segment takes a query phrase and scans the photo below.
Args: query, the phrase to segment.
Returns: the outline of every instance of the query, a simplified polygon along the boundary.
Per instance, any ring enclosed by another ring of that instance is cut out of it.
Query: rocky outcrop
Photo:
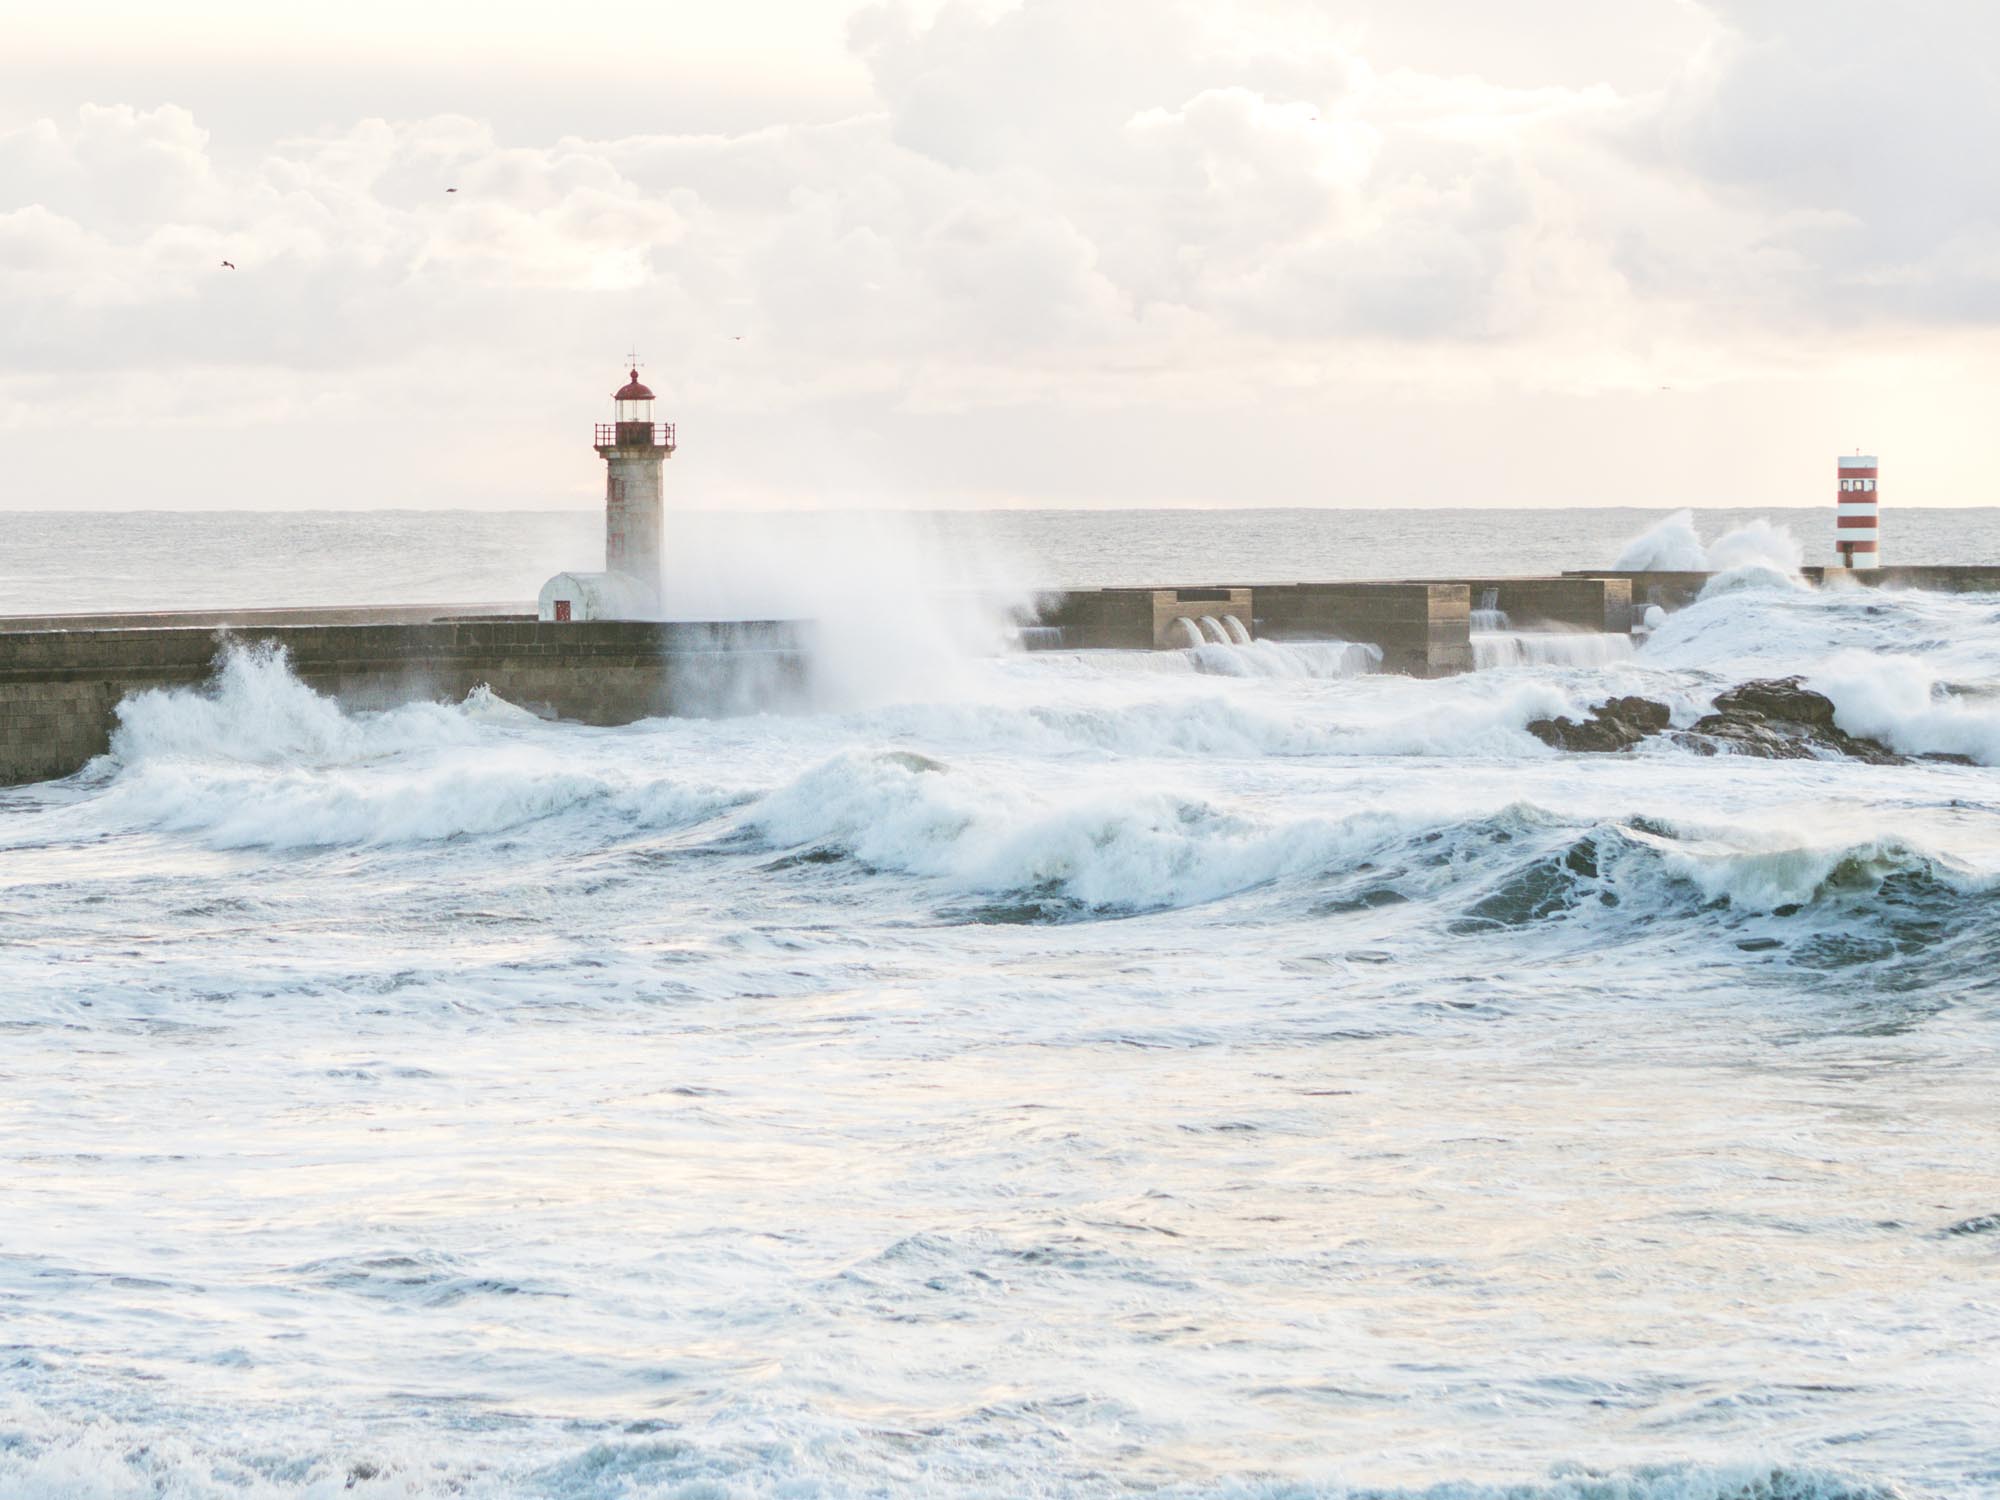
[[[1826,696],[1806,688],[1799,677],[1746,682],[1717,696],[1713,710],[1677,738],[1700,753],[1731,752],[1778,759],[1822,758],[1830,753],[1873,764],[1903,764],[1905,759],[1877,741],[1847,734],[1834,724],[1835,705]]]
[[[1794,678],[1745,682],[1717,696],[1712,711],[1685,731],[1671,731],[1674,741],[1702,754],[1732,753],[1779,759],[1809,759],[1837,755],[1873,764],[1902,764],[1907,760],[1877,741],[1845,733],[1834,722],[1834,703]],[[1589,719],[1551,718],[1528,723],[1527,730],[1545,743],[1562,750],[1592,753],[1628,751],[1652,735],[1669,732],[1670,714],[1667,706],[1639,696],[1614,698],[1592,710]]]
[[[1632,748],[1650,735],[1667,729],[1671,716],[1666,705],[1636,696],[1614,698],[1593,709],[1590,718],[1580,721],[1566,717],[1532,721],[1526,729],[1545,743],[1562,750],[1595,753],[1617,752]]]

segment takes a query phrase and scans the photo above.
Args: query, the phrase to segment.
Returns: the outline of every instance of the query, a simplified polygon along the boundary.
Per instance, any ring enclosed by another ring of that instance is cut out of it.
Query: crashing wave
[[[119,704],[111,758],[119,770],[105,792],[103,811],[139,826],[189,833],[216,848],[301,848],[419,843],[509,831],[564,813],[596,813],[622,829],[655,831],[697,822],[735,803],[740,793],[655,775],[592,770],[520,736],[541,722],[482,687],[457,704],[416,703],[379,713],[351,713],[293,677],[281,648],[235,645],[225,651],[212,681],[199,687],[147,690]]]
[[[1736,576],[1738,587],[1756,578],[1774,579],[1784,584],[1796,579],[1803,561],[1803,547],[1788,529],[1759,518],[1728,532],[1711,544],[1705,544],[1696,529],[1692,510],[1678,510],[1626,545],[1613,566],[1616,571],[1709,573]]]
[[[768,847],[849,859],[867,868],[930,879],[957,895],[1024,895],[1058,899],[1077,912],[1109,914],[1192,906],[1280,883],[1338,902],[1381,892],[1406,903],[1472,896],[1463,909],[1473,928],[1564,914],[1587,903],[1651,914],[1722,906],[1738,914],[1790,913],[1871,893],[1899,877],[1951,899],[1987,897],[1994,877],[1908,843],[1868,838],[1822,843],[1776,834],[1721,834],[1644,819],[1578,825],[1526,804],[1456,820],[1372,811],[1274,822],[1204,798],[1153,791],[1047,797],[1004,788],[944,764],[855,751],[823,764],[755,804],[745,818]]]

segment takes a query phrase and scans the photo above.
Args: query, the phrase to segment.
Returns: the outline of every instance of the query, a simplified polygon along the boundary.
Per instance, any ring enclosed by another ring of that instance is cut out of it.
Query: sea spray
[[[1702,572],[1737,576],[1736,587],[1752,580],[1795,579],[1803,560],[1803,548],[1788,529],[1760,518],[1725,533],[1711,544],[1704,544],[1696,528],[1692,510],[1681,510],[1672,514],[1626,545],[1613,565],[1617,571]]]
[[[1616,571],[1664,571],[1695,572],[1707,570],[1707,553],[1694,526],[1692,510],[1681,510],[1672,514],[1626,544],[1612,565]]]
[[[1030,597],[1024,564],[987,536],[960,534],[977,519],[963,518],[950,529],[937,516],[867,512],[831,512],[756,519],[756,524],[712,516],[675,542],[666,559],[666,595],[673,618],[794,620],[810,622],[812,646],[808,664],[815,706],[834,711],[878,705],[906,696],[950,696],[970,660],[1009,649]]]
[[[1974,700],[1953,693],[1919,657],[1865,653],[1849,648],[1833,656],[1812,671],[1807,683],[1834,701],[1836,725],[1848,733],[1872,738],[1904,754],[1962,756],[1984,766],[2000,766],[2000,699],[1990,697]]]

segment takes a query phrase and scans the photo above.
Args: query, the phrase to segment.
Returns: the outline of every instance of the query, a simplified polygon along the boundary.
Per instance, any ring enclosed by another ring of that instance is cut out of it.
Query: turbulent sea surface
[[[69,781],[0,791],[0,1495],[33,1499],[1034,1496],[1257,1500],[1967,1500],[2000,1492],[2000,784],[2000,597],[1802,590],[1754,575],[1670,618],[1644,643],[1489,639],[1482,672],[1431,683],[1379,675],[1338,645],[1216,645],[1164,653],[1012,653],[955,618],[859,618],[832,632],[815,712],[602,729],[542,722],[490,695],[359,716],[312,695],[272,655],[225,650],[212,685],[128,700],[112,753]],[[1661,740],[1625,756],[1562,755],[1526,733],[1529,720],[1638,692],[1690,722],[1732,683],[1797,673],[1836,702],[1842,727],[1923,759],[1900,765],[1699,755]],[[123,533],[78,557],[66,596],[96,605],[197,602],[176,567],[200,551]],[[430,566],[406,517],[396,538],[260,602],[327,602],[324,578],[393,579]],[[1129,579],[1214,572],[1214,514],[1153,536]],[[1644,518],[1543,520],[1606,541],[1570,562],[1601,563]],[[476,596],[579,557],[495,560]],[[0,608],[53,608],[63,580],[41,575]],[[1388,549],[1347,573],[1422,572]],[[886,567],[880,535],[852,569]]]

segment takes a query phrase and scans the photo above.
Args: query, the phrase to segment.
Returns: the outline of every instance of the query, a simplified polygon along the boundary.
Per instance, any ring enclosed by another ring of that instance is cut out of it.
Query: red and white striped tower
[[[1849,570],[1873,569],[1880,566],[1879,545],[1878,483],[1879,469],[1877,457],[1856,455],[1840,457],[1835,552],[1841,566]]]

